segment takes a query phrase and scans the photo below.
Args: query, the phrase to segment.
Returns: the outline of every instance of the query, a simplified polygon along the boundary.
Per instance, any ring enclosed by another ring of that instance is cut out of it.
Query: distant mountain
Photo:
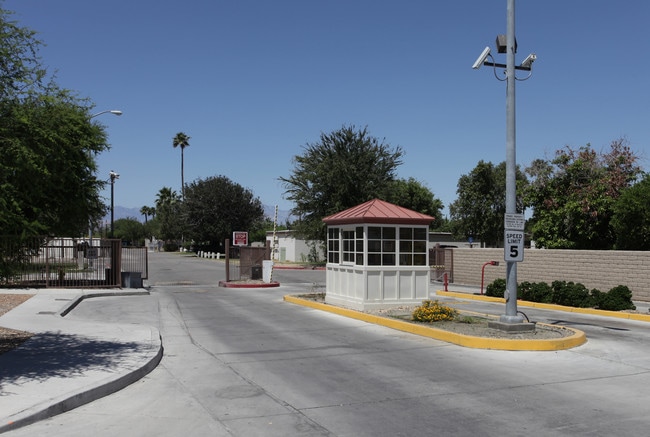
[[[116,205],[114,208],[114,220],[129,218],[133,218],[141,222],[144,222],[144,217],[140,212],[140,208],[128,208]],[[278,225],[284,225],[287,221],[287,219],[293,219],[293,217],[288,210],[278,210]],[[273,220],[275,213],[275,206],[263,205],[264,212],[265,216],[272,220]],[[104,221],[110,222],[111,217],[110,210],[104,218]]]
[[[116,205],[114,208],[114,218],[115,220],[127,218],[133,218],[141,222],[144,222],[144,216],[139,212],[140,208],[128,208]],[[105,217],[104,216],[104,221],[110,221],[111,217],[110,208],[109,210]]]

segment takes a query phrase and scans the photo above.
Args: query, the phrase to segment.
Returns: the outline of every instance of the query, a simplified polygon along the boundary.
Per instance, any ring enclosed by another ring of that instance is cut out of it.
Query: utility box
[[[264,260],[263,263],[263,281],[266,283],[270,283],[272,278],[273,261],[271,260]]]
[[[251,279],[254,280],[261,280],[262,278],[262,266],[252,266],[251,269]]]
[[[121,284],[123,288],[142,288],[142,283],[141,272],[121,272]]]

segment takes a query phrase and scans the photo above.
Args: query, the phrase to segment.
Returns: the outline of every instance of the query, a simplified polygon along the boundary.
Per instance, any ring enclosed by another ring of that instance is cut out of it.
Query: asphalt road
[[[286,303],[281,296],[323,289],[324,271],[274,271],[274,279],[283,284],[279,288],[245,289],[220,288],[215,285],[225,277],[222,263],[172,254],[150,254],[151,296],[86,299],[68,317],[147,324],[161,329],[165,353],[161,364],[146,377],[119,392],[53,418],[6,434],[13,436],[179,436],[527,436],[647,436],[650,423],[648,415],[650,374],[650,327],[642,323],[553,312],[523,311],[539,320],[572,325],[587,331],[588,343],[572,350],[552,352],[510,352],[469,349]],[[452,304],[469,308],[474,304],[457,301]]]

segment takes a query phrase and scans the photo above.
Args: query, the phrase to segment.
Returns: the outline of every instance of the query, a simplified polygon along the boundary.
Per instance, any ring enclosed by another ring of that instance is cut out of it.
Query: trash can
[[[141,272],[121,272],[122,286],[124,288],[142,288],[142,283]]]
[[[251,279],[254,280],[258,280],[262,279],[262,266],[252,266],[251,269]]]

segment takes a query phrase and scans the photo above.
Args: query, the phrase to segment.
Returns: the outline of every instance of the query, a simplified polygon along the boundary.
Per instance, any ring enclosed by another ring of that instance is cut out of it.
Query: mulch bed
[[[26,332],[7,328],[0,326],[0,355],[14,349],[19,346],[31,337],[34,334]],[[27,300],[33,296],[30,294],[0,294],[0,316],[6,313]]]

